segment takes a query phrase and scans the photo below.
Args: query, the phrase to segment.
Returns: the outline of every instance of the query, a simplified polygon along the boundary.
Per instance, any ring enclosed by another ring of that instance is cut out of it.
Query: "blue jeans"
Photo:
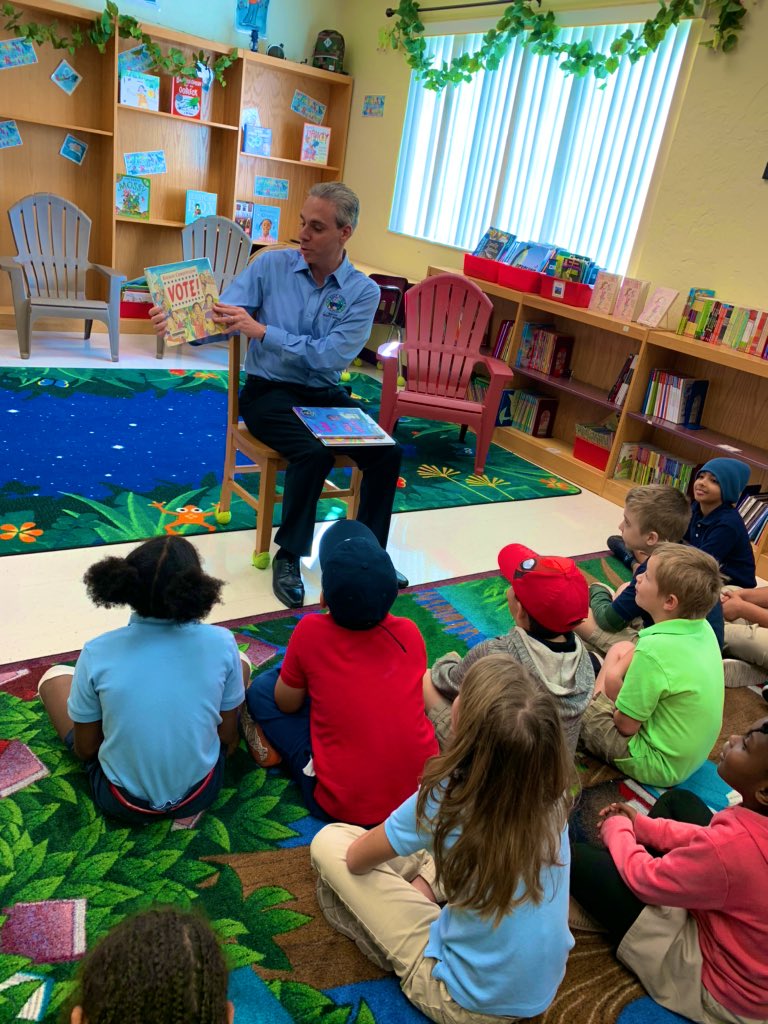
[[[310,733],[310,700],[306,699],[301,709],[293,713],[285,713],[278,708],[274,698],[274,689],[280,670],[279,666],[256,677],[246,692],[246,704],[251,715],[261,727],[267,740],[280,754],[290,775],[300,789],[304,802],[312,815],[324,821],[335,821],[314,799],[316,777],[304,775],[303,770],[312,756]]]

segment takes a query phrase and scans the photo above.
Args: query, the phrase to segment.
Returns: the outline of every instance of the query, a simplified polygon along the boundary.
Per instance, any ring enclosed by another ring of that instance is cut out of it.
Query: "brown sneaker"
[[[282,756],[276,751],[265,737],[261,728],[251,716],[246,706],[242,706],[240,718],[240,724],[242,733],[249,751],[254,760],[262,767],[272,767],[282,762]]]

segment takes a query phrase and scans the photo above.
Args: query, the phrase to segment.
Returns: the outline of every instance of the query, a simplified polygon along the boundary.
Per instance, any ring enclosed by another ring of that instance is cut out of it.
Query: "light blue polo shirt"
[[[482,918],[475,912],[446,905],[432,925],[424,956],[437,959],[432,976],[443,981],[455,1002],[474,1013],[531,1018],[545,1011],[552,1001],[564,976],[567,956],[574,943],[568,924],[570,846],[566,827],[563,831],[558,865],[544,870],[541,879],[544,892],[541,904],[535,905],[528,901],[515,908],[495,926],[492,918]],[[390,815],[384,824],[387,837],[397,855],[405,856],[422,849],[432,851],[432,833],[416,828],[416,793]],[[436,803],[428,801],[426,817],[435,817]],[[514,894],[519,898],[522,887]]]
[[[78,659],[67,707],[72,720],[79,723],[102,722],[104,737],[97,756],[108,780],[161,810],[177,802],[212,769],[220,754],[220,742],[217,731],[222,719],[220,712],[238,708],[245,696],[238,647],[229,629],[201,623],[175,624],[166,619],[144,618],[133,612],[128,625],[102,635],[86,643]]]
[[[266,379],[312,387],[328,387],[338,383],[340,374],[358,355],[370,334],[374,315],[380,299],[380,290],[372,280],[351,265],[345,253],[341,264],[326,280],[322,286],[317,285],[305,260],[297,250],[272,251],[255,260],[225,289],[221,297],[222,302],[243,307],[267,328],[263,341],[251,340],[245,364],[246,372]]]

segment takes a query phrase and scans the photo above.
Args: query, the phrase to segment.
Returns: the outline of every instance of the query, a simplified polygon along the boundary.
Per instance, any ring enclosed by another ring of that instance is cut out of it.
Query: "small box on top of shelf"
[[[592,294],[592,287],[586,284],[548,276],[541,273],[540,278],[540,292],[543,297],[572,306],[585,308],[589,307]]]
[[[465,275],[493,283],[498,282],[500,272],[503,266],[499,261],[467,253],[465,253],[463,260],[463,271]]]
[[[510,266],[505,264],[500,267],[498,278],[498,283],[505,287],[533,294],[540,293],[542,276],[539,272],[516,266]]]

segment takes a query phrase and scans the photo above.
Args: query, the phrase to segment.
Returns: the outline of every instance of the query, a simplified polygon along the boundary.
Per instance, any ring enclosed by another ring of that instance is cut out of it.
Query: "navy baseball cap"
[[[381,622],[389,612],[398,592],[397,577],[392,561],[368,527],[355,520],[340,520],[332,525],[322,536],[319,547],[322,591],[331,616],[338,625],[353,630],[369,629]]]

